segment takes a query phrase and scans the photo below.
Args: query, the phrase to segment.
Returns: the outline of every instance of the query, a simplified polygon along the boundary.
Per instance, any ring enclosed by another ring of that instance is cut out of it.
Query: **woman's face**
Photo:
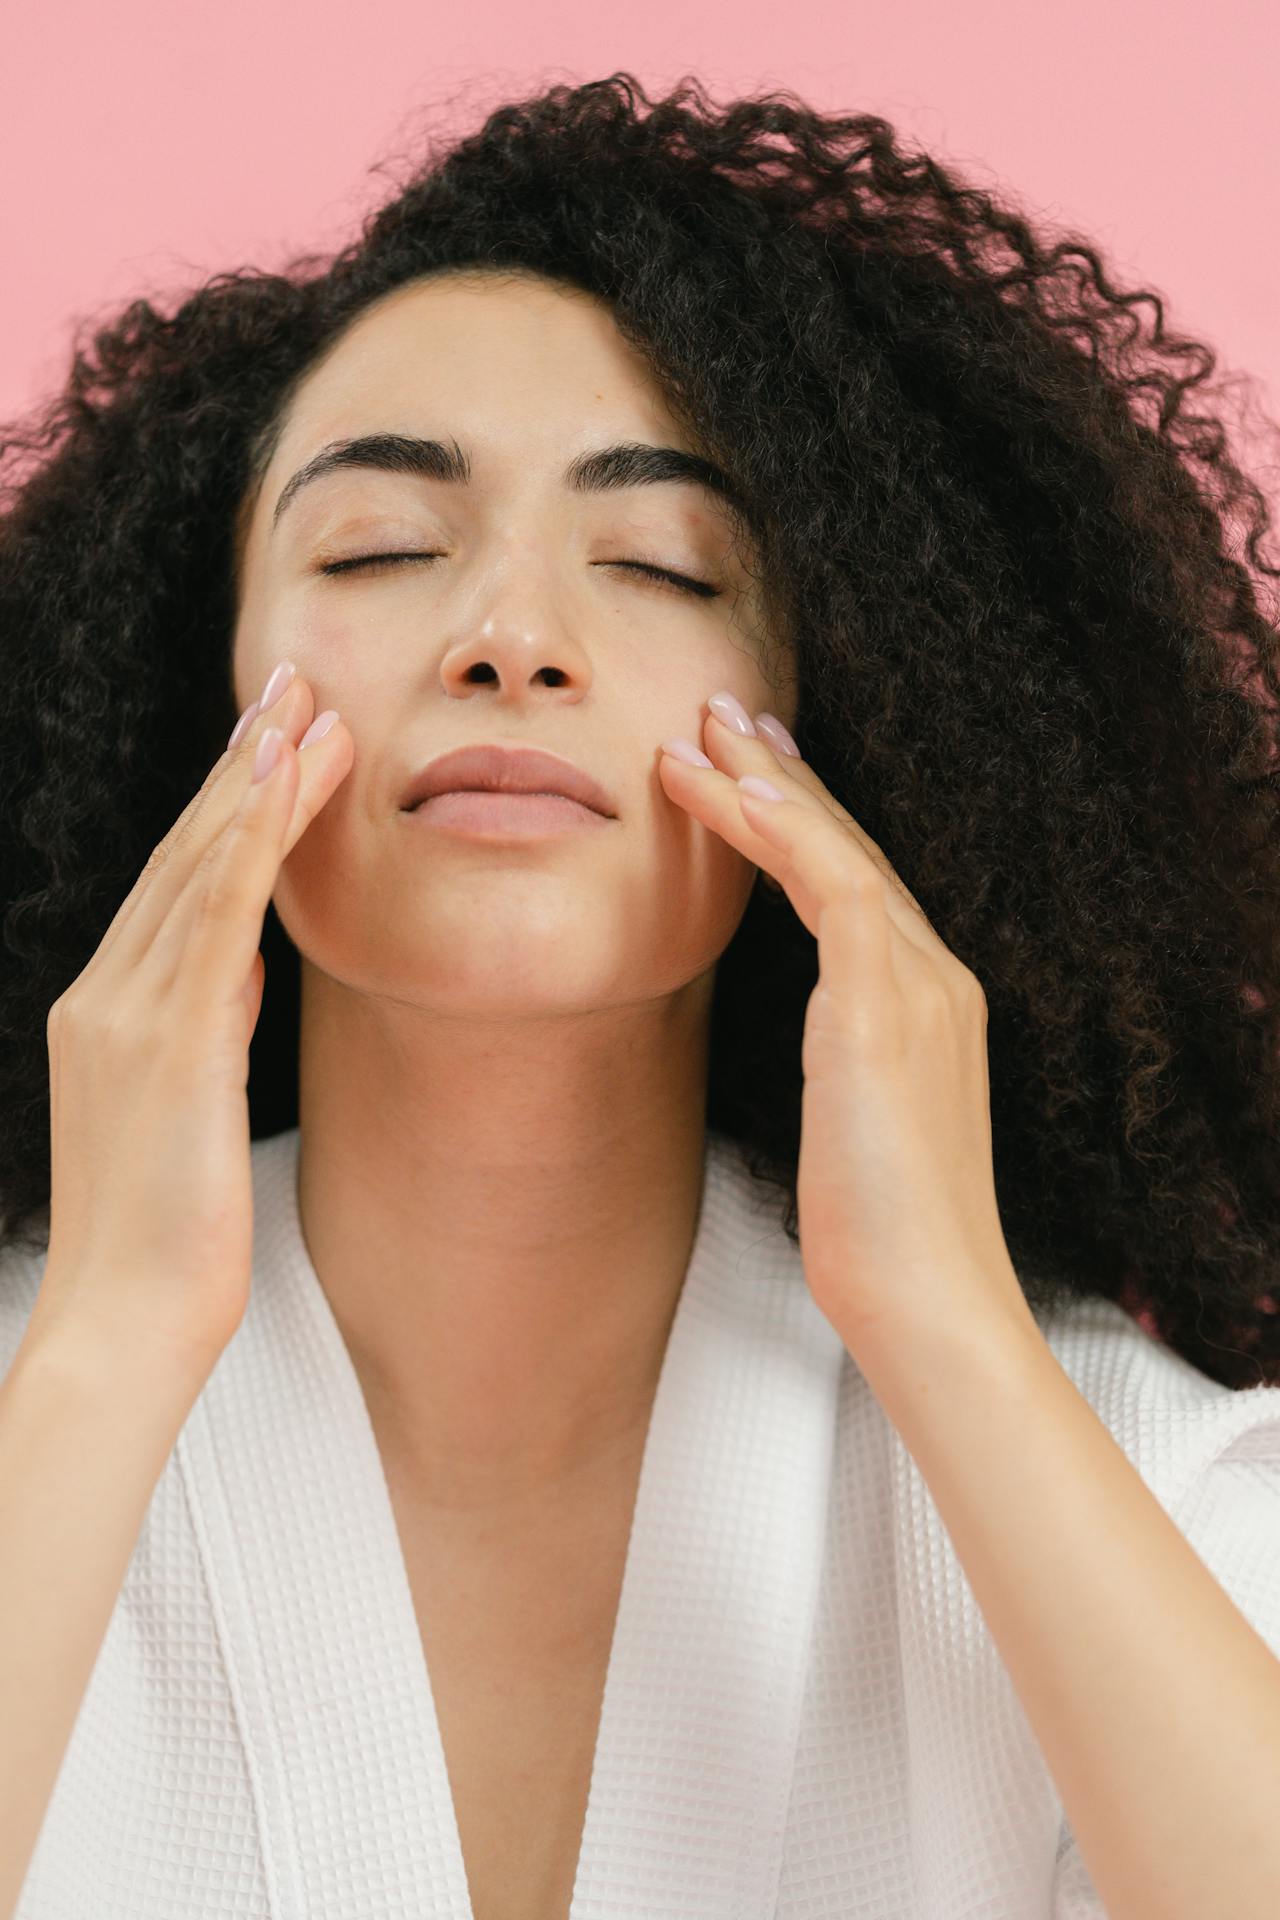
[[[661,741],[680,734],[700,745],[708,696],[726,688],[753,714],[767,708],[793,728],[797,695],[789,651],[767,652],[759,592],[715,491],[687,480],[581,489],[565,480],[572,461],[619,442],[689,450],[648,371],[599,301],[532,276],[468,276],[415,281],[362,314],[297,392],[248,524],[232,664],[237,709],[256,698],[277,661],[292,659],[322,708],[336,707],[355,744],[351,769],[284,862],[273,897],[282,923],[305,959],[355,990],[445,1014],[512,1015],[592,1010],[665,996],[712,968],[740,921],[757,869],[666,797],[657,773]],[[430,759],[453,748],[496,742],[544,747],[587,770],[609,791],[616,816],[586,830],[489,839],[428,824],[401,810],[406,784]],[[411,437],[462,450],[469,478],[339,465],[298,488],[276,518],[285,484],[329,444],[368,435]],[[326,574],[323,565],[395,551],[436,556]],[[638,570],[640,562],[712,585],[703,595]]]

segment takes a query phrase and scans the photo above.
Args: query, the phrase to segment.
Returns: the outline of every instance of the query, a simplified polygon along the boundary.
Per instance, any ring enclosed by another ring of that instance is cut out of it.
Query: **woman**
[[[7,1152],[0,1491],[17,1503],[49,1376],[12,1360],[70,1317],[141,1324],[132,1255],[161,1213],[200,1203],[148,1308],[145,1368],[116,1347],[96,1442],[135,1405],[162,1403],[123,1560],[56,1750],[57,1792],[28,1793],[20,1920],[63,1914],[877,1915],[1149,1912],[1175,1840],[1181,1896],[1207,1910],[1187,1805],[1246,1827],[1268,1793],[1259,1757],[1280,1700],[1280,1339],[1271,1296],[1280,1226],[1276,1175],[1274,721],[1245,693],[1239,648],[1275,688],[1278,633],[1224,542],[1229,508],[1248,505],[1254,570],[1266,508],[1215,437],[1187,433],[1176,339],[1132,346],[1128,308],[1085,246],[1048,247],[1019,216],[899,148],[882,120],[824,118],[784,95],[713,109],[692,85],[654,105],[626,75],[505,107],[409,181],[333,263],[218,277],[167,319],[141,301],[76,360],[65,397],[11,448],[52,452],[13,486],[3,549],[10,688],[3,743]],[[103,990],[168,911],[196,952],[241,845],[259,891],[222,1078],[249,1080],[243,1193],[199,1130],[202,1101],[145,1104],[146,1061],[175,1039],[162,1002]],[[1204,1676],[1184,1691],[1084,1612],[1100,1587],[1200,1623]],[[203,1253],[201,1365],[166,1368],[192,1296],[173,1274]],[[1034,1529],[1052,1490],[1066,1564],[1094,1528],[1101,1571],[1070,1586]],[[242,1292],[212,1240],[224,1195],[245,1252]],[[1210,1732],[1251,1753],[1248,1779],[1200,1757]],[[1110,1708],[1075,1681],[1114,1652]],[[10,1635],[11,1686],[46,1666]],[[52,1551],[34,1520],[10,1564]]]

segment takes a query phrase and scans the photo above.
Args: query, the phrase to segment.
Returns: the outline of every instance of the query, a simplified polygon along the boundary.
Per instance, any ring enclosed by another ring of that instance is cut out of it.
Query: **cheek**
[[[652,905],[646,963],[669,975],[665,984],[674,985],[695,978],[716,964],[737,931],[753,892],[757,869],[720,840],[719,851],[709,851],[705,858],[679,872],[669,872]]]
[[[678,816],[660,854],[661,873],[656,892],[657,911],[672,929],[696,928],[698,941],[705,939],[709,929],[713,939],[726,922],[735,926],[754,887],[757,870],[734,846],[681,809],[675,809]]]
[[[335,706],[360,739],[362,698],[365,703],[364,727],[376,719],[369,706],[375,698],[379,711],[398,711],[396,689],[388,683],[393,655],[373,656],[368,630],[360,632],[355,621],[330,611],[300,610],[292,614],[282,609],[278,618],[236,640],[234,680],[239,710],[259,696],[274,666],[286,659],[294,663],[298,680],[305,680],[313,693],[316,713]]]
[[[274,662],[266,659],[268,642],[248,620],[242,619],[233,635],[229,671],[233,706],[238,715],[261,694]]]

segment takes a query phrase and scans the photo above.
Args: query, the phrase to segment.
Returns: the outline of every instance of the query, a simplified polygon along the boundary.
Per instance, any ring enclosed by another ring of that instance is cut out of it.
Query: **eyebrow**
[[[359,468],[407,474],[465,486],[471,479],[471,464],[459,444],[398,434],[378,433],[328,443],[293,474],[280,493],[272,517],[273,534],[288,506],[306,486],[337,469]],[[698,455],[673,447],[631,442],[608,446],[577,456],[564,471],[563,482],[574,491],[592,493],[635,486],[672,483],[699,485],[739,511],[744,506],[738,491],[720,467]]]

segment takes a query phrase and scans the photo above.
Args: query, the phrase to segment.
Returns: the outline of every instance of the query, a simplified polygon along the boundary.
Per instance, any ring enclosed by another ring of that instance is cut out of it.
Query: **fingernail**
[[[757,775],[745,775],[739,777],[738,784],[741,789],[750,795],[772,801],[782,801],[786,797],[771,782]]]
[[[248,705],[237,721],[228,739],[227,750],[233,749],[247,730],[259,710],[259,703],[255,701]]]
[[[689,764],[712,769],[714,762],[692,743],[682,737],[675,737],[662,743],[663,751]]]
[[[324,737],[339,717],[337,710],[324,710],[308,727],[299,744],[299,751]]]
[[[772,745],[791,757],[801,757],[799,748],[792,736],[780,720],[770,713],[766,712],[755,715],[755,724],[758,732]]]
[[[258,712],[266,712],[282,694],[290,683],[296,671],[294,663],[285,660],[275,667],[268,679],[258,702]]]
[[[266,729],[260,739],[255,756],[252,777],[252,782],[258,782],[265,778],[275,766],[279,758],[284,738],[283,730],[273,726]]]
[[[754,737],[756,730],[742,703],[729,691],[721,691],[710,697],[708,704],[712,712],[727,725],[740,734]]]

